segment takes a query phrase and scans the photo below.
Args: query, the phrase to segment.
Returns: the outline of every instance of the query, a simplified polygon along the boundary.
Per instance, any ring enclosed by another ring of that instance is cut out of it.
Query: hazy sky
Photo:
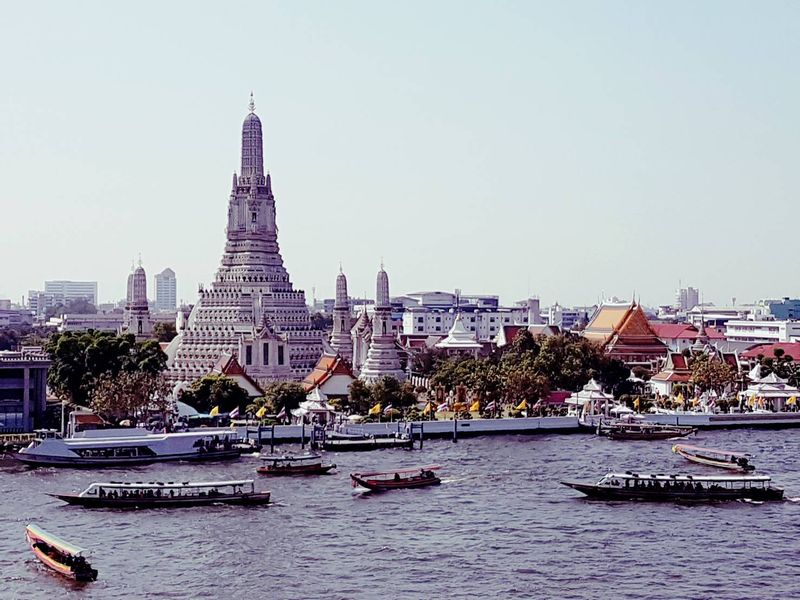
[[[231,173],[238,168],[241,125],[252,89],[264,128],[266,165],[272,174],[283,258],[296,287],[331,298],[340,259],[353,295],[374,294],[375,274],[383,256],[394,294],[427,289],[499,294],[506,303],[537,293],[544,303],[591,304],[601,295],[638,296],[647,304],[672,302],[678,281],[701,288],[705,300],[721,303],[800,294],[797,273],[800,157],[800,2],[725,2],[216,2],[7,2],[0,23],[0,297],[18,298],[47,279],[97,279],[102,300],[122,298],[132,258],[141,253],[149,278],[168,265],[178,273],[180,298],[193,303],[198,282],[210,282],[222,256]]]

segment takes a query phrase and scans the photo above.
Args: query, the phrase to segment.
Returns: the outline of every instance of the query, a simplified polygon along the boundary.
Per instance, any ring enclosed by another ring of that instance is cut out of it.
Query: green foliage
[[[101,376],[96,383],[90,408],[109,419],[118,421],[127,417],[133,417],[141,414],[147,409],[159,412],[166,411],[169,403],[168,399],[171,387],[160,374],[154,374],[143,371],[123,372],[113,375],[107,373]]]
[[[426,348],[426,349],[414,354],[412,358],[412,368],[414,373],[425,377],[429,377],[435,373],[439,365],[448,358],[445,350],[435,348]]]
[[[371,406],[371,391],[368,385],[360,380],[354,380],[351,384],[349,390],[349,394],[345,408],[356,414],[366,414]]]
[[[85,298],[78,298],[67,301],[66,305],[60,303],[47,309],[45,313],[45,318],[48,319],[54,316],[61,317],[65,314],[97,314],[97,308]]]
[[[692,374],[689,381],[702,392],[712,390],[721,395],[725,388],[736,381],[736,371],[728,365],[706,354],[700,354],[693,359],[691,366]]]
[[[288,416],[291,410],[297,409],[302,402],[306,400],[306,392],[301,384],[294,382],[273,382],[266,388],[264,397],[269,411],[275,414],[279,413],[283,410]]]
[[[159,342],[169,343],[177,335],[176,326],[174,322],[156,322],[153,327],[153,337]]]
[[[310,316],[311,324],[312,328],[323,331],[327,331],[333,328],[333,321],[332,317],[323,314],[319,312],[317,312]]]
[[[141,343],[137,343],[133,334],[117,335],[111,333],[89,330],[85,332],[66,332],[53,335],[44,346],[53,363],[48,374],[48,386],[58,397],[87,407],[100,378],[105,375],[113,377],[122,372],[141,372],[154,375],[161,373],[166,367],[167,358],[157,343],[151,340]]]
[[[219,407],[220,413],[230,412],[238,406],[241,410],[248,403],[250,398],[246,391],[242,388],[232,379],[223,375],[207,375],[191,383],[190,389],[185,390],[179,399],[202,413],[209,413],[214,406]]]
[[[787,379],[789,384],[796,387],[800,387],[800,366],[793,360],[792,356],[785,354],[784,350],[776,347],[773,351],[773,357],[758,356],[758,362],[761,366],[761,372],[762,376],[766,376],[774,372],[779,377]]]

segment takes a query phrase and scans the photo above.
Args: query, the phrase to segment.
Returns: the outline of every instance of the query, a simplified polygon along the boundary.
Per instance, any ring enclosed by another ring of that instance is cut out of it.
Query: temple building
[[[384,269],[382,264],[377,276],[376,295],[376,302],[371,325],[371,338],[365,361],[360,371],[359,378],[364,381],[372,383],[385,376],[390,376],[402,381],[407,376],[401,367],[400,357],[395,334],[392,329],[392,320],[388,276]]]
[[[233,174],[228,210],[225,249],[213,283],[207,288],[201,287],[197,301],[179,333],[167,349],[170,380],[191,382],[212,371],[223,352],[234,356],[246,373],[261,385],[270,381],[291,379],[299,381],[311,371],[322,353],[322,332],[312,328],[304,292],[294,289],[283,263],[277,239],[276,212],[270,174],[264,171],[261,121],[257,115],[251,94],[250,111],[243,122],[240,174]]]
[[[369,316],[366,305],[363,308],[352,327],[350,332],[352,344],[352,364],[354,373],[359,374],[366,360],[372,337],[372,322]]]
[[[435,347],[444,351],[450,355],[460,355],[477,358],[479,352],[483,346],[475,338],[474,334],[466,330],[460,311],[456,316],[453,325],[449,331],[447,337],[436,344]]]
[[[122,324],[119,332],[134,334],[138,340],[150,339],[152,332],[152,324],[147,296],[147,277],[140,260],[138,267],[129,274],[127,284],[127,295]]]
[[[637,302],[606,304],[600,306],[583,332],[583,336],[602,345],[607,354],[620,360],[630,367],[637,366],[652,368],[667,357],[668,348],[658,337],[651,327],[641,306]]]
[[[340,267],[340,271],[336,280],[336,296],[333,311],[333,330],[330,341],[330,345],[334,352],[349,362],[353,360],[353,342],[351,336],[352,323],[346,278]]]

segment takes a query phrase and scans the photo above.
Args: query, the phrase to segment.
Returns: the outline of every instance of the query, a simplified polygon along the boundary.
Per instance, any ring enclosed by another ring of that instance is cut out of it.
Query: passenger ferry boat
[[[361,486],[372,491],[386,491],[396,489],[415,488],[441,484],[441,479],[434,473],[442,467],[435,465],[392,471],[364,473],[354,473],[350,475],[353,487]]]
[[[725,469],[749,472],[755,470],[755,467],[749,462],[753,455],[745,453],[711,449],[688,445],[681,444],[677,444],[672,447],[673,452],[693,462],[701,464]]]
[[[34,524],[29,524],[26,528],[26,539],[37,559],[50,569],[64,576],[77,581],[93,581],[97,579],[98,571],[92,568],[84,556],[87,551],[46,532]]]
[[[323,459],[321,454],[311,454],[277,456],[263,455],[259,458],[264,462],[263,466],[257,468],[257,473],[265,475],[310,475],[325,474],[335,468],[336,464],[323,464]]]
[[[48,494],[70,504],[91,508],[170,508],[200,506],[215,504],[246,505],[262,505],[270,502],[270,491],[256,492],[253,480],[232,480],[234,481],[188,482],[179,483],[171,482],[123,482],[93,483],[80,494]]]
[[[608,473],[596,484],[572,482],[560,482],[565,485],[583,493],[592,499],[646,501],[675,501],[698,502],[733,500],[751,500],[758,501],[779,500],[783,499],[784,489],[771,486],[771,477],[764,475],[740,475],[718,476],[645,474],[626,473]]]
[[[229,429],[213,430],[197,432],[153,434],[141,429],[116,429],[111,433],[101,430],[92,433],[96,435],[63,439],[55,430],[39,430],[37,438],[26,447],[13,455],[15,459],[32,466],[65,467],[107,467],[150,464],[156,462],[182,460],[197,461],[220,460],[237,458],[242,450],[242,444],[236,432]]]
[[[326,451],[362,451],[398,448],[413,449],[414,445],[414,441],[409,435],[397,433],[393,435],[385,437],[378,437],[366,435],[348,435],[337,433],[332,435],[327,436],[320,441],[316,440],[312,442],[312,447],[316,449],[322,449]]]

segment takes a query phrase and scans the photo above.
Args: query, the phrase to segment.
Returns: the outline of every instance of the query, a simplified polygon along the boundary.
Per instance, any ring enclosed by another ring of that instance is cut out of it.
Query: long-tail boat
[[[361,486],[372,491],[385,491],[397,489],[417,488],[441,484],[441,479],[434,473],[442,467],[436,465],[391,471],[363,473],[354,473],[350,475],[353,487]]]
[[[690,461],[697,463],[720,468],[748,472],[755,470],[755,467],[749,461],[752,456],[746,453],[712,449],[682,444],[677,444],[672,446],[672,451]]]
[[[97,579],[98,571],[92,568],[84,556],[87,551],[46,532],[34,524],[29,524],[26,528],[26,538],[37,559],[46,566],[61,575],[79,581],[93,581]]]
[[[266,475],[313,475],[326,474],[337,466],[334,464],[323,464],[323,459],[321,454],[310,454],[277,456],[263,455],[260,457],[264,464],[256,469],[259,474]]]

